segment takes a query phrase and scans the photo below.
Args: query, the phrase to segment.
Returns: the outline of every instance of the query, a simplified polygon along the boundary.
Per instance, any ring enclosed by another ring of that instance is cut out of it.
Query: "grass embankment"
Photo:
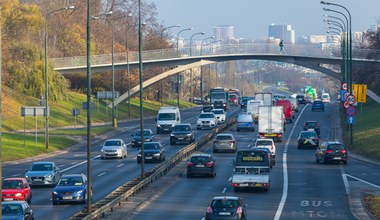
[[[6,87],[3,87],[3,93],[2,130],[2,161],[8,161],[35,156],[41,154],[58,150],[63,149],[76,143],[76,141],[66,136],[85,136],[87,131],[85,127],[87,122],[87,115],[86,111],[82,109],[82,103],[86,102],[86,95],[73,92],[69,92],[67,100],[57,102],[49,101],[50,110],[49,125],[49,149],[45,148],[45,118],[41,116],[37,117],[25,117],[25,126],[24,123],[24,117],[21,117],[21,106],[38,106],[39,100],[35,98],[25,96]],[[92,112],[91,117],[91,123],[94,125],[101,122],[111,122],[112,112],[107,106],[111,100],[97,100],[93,98],[95,104],[95,108]],[[161,105],[160,102],[144,100],[144,116],[152,116],[156,114]],[[115,114],[117,120],[123,120],[128,119],[128,105],[124,103],[116,107]],[[135,118],[139,117],[139,99],[132,98],[131,101],[131,118]],[[91,136],[94,136],[105,133],[113,129],[111,126],[103,126],[97,127],[95,126],[91,128]],[[80,114],[76,118],[76,124],[71,112],[74,107],[80,109]],[[180,101],[181,108],[186,108],[194,105],[192,103]],[[164,100],[164,105],[177,105],[176,100]],[[78,129],[57,129],[55,128],[69,127],[73,128],[74,124]],[[35,130],[38,130],[37,141],[35,135]],[[27,134],[24,136],[23,132],[25,127]]]
[[[365,156],[373,159],[380,160],[380,150],[379,146],[380,140],[380,113],[379,115],[380,108],[380,104],[369,98],[368,97],[367,103],[359,104],[356,107],[355,123],[353,126],[353,144],[350,146],[348,145],[350,136],[349,132],[345,131],[345,142],[349,149],[355,152]],[[376,219],[380,219],[380,195],[364,194],[363,199],[366,208],[371,215]],[[344,119],[343,123],[346,123]]]

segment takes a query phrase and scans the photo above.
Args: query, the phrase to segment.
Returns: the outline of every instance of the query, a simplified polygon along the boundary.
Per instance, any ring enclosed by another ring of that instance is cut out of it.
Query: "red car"
[[[13,201],[22,200],[26,201],[30,204],[32,197],[32,193],[31,188],[25,178],[7,178],[3,180],[2,185],[2,200],[5,201]]]

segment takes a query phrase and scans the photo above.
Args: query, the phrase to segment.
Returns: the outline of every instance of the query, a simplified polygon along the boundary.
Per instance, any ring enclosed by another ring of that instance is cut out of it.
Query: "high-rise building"
[[[213,30],[215,38],[216,41],[220,40],[227,41],[235,39],[234,34],[234,27],[230,25],[220,25],[215,27],[214,26]]]
[[[292,29],[291,25],[286,25],[288,24],[281,25],[271,24],[268,29],[268,36],[273,38],[282,40],[286,43],[295,44],[295,30],[292,30]]]

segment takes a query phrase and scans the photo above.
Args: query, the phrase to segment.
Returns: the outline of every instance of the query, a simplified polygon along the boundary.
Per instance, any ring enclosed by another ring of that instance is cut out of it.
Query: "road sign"
[[[344,94],[348,91],[344,90],[341,90],[341,97],[340,98],[343,103],[345,101]]]
[[[82,102],[82,108],[83,110],[87,110],[87,102]],[[91,102],[90,105],[91,110],[93,110],[95,106],[95,103],[93,102]]]
[[[354,124],[355,120],[355,116],[347,116],[347,123],[350,124]]]
[[[343,96],[344,96],[344,100],[347,101],[347,97],[351,94],[349,92],[345,92]]]
[[[354,106],[350,106],[350,107],[346,109],[346,114],[347,116],[351,116],[355,115],[356,111],[355,107]]]
[[[22,106],[21,109],[21,116],[46,116],[46,112],[45,107],[33,106]],[[49,112],[50,108],[48,108],[47,114],[50,115]]]
[[[361,103],[366,103],[366,95],[367,85],[365,84],[353,84],[352,87],[354,92],[353,95],[355,96],[356,100],[356,102]]]
[[[353,95],[349,95],[348,94],[347,99],[348,104],[352,105],[355,104],[356,100],[355,102],[355,97]]]
[[[72,111],[72,116],[78,116],[80,113],[80,109],[76,108],[73,108]]]
[[[343,107],[344,105],[345,110],[346,109],[350,107],[350,104],[346,101],[345,101]]]
[[[347,83],[343,83],[342,85],[342,89],[345,90],[347,90]]]

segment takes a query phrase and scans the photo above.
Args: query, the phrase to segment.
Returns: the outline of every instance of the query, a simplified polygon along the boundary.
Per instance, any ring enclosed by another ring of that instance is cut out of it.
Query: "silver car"
[[[34,162],[29,169],[26,170],[25,177],[29,184],[29,185],[34,186],[50,185],[51,186],[55,185],[59,181],[61,176],[61,172],[58,166],[53,162]]]
[[[217,134],[214,140],[213,141],[213,152],[225,151],[236,152],[237,150],[237,145],[236,140],[233,135],[233,134],[228,133],[224,133],[222,134]]]
[[[119,158],[123,159],[127,157],[127,147],[125,143],[122,139],[108,139],[103,143],[101,151],[101,159],[112,158]]]

